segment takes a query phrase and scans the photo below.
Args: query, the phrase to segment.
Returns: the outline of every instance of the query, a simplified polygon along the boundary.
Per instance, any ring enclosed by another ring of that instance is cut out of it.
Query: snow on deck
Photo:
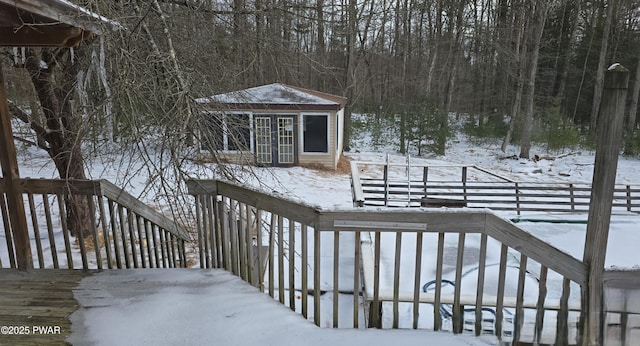
[[[260,291],[224,270],[214,269],[147,269],[143,270],[119,270],[105,271],[83,279],[74,293],[80,307],[71,317],[73,334],[66,340],[73,344],[111,345],[141,344],[164,345],[184,344],[197,345],[205,344],[238,345],[352,345],[426,344],[453,345],[496,345],[496,339],[491,336],[478,337],[420,330],[334,329],[317,327]]]

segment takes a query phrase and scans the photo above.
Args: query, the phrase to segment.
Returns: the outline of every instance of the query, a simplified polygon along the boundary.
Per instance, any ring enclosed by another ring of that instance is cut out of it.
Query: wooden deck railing
[[[591,190],[590,184],[580,183],[542,182],[519,182],[493,174],[476,166],[418,165],[360,162],[351,161],[353,201],[355,206],[419,207],[455,205],[459,206],[489,208],[493,210],[512,211],[517,213],[537,211],[552,212],[588,212]],[[640,185],[616,185],[613,198],[613,212],[640,212]],[[437,181],[429,178],[429,171],[448,170],[450,175],[460,175],[460,180]],[[392,174],[394,169],[402,171]]]
[[[192,180],[187,182],[190,194],[195,196],[201,267],[225,268],[321,326],[448,329],[456,333],[494,334],[504,341],[558,344],[580,344],[583,320],[582,294],[587,284],[587,269],[583,263],[522,231],[516,225],[485,210],[448,210],[386,209],[325,210],[228,183],[210,180]]]
[[[25,197],[25,208],[28,220],[34,267],[39,268],[81,268],[86,269],[123,268],[186,267],[185,242],[191,241],[189,235],[184,228],[106,180],[64,180],[42,179],[22,179],[20,183]],[[68,229],[66,217],[67,213],[64,200],[67,195],[80,195],[92,215],[88,238],[82,234],[73,238]],[[16,268],[13,239],[4,194],[4,183],[0,178],[0,207],[3,231],[0,236],[6,238],[0,244],[0,267]]]
[[[617,270],[613,269],[604,272],[604,302],[606,307],[603,319],[606,329],[606,345],[636,345],[640,339],[640,271],[636,270]]]

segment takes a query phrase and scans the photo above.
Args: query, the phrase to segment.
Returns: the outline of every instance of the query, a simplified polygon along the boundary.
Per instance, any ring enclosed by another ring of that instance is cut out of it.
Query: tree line
[[[520,157],[529,158],[534,124],[546,122],[549,132],[559,126],[570,126],[583,133],[593,132],[597,123],[604,72],[613,61],[623,64],[632,72],[626,111],[626,138],[637,138],[638,97],[640,93],[640,0],[148,0],[77,0],[79,4],[120,23],[120,30],[108,32],[74,50],[21,48],[3,51],[2,62],[7,68],[12,113],[33,129],[33,139],[21,138],[49,152],[62,178],[85,178],[83,160],[88,154],[81,144],[90,141],[94,147],[121,142],[138,148],[160,180],[180,176],[184,153],[193,142],[199,113],[193,99],[268,83],[281,82],[348,97],[346,131],[350,131],[350,112],[365,112],[381,117],[398,117],[401,130],[399,151],[407,151],[406,141],[427,139],[433,142],[432,151],[444,155],[451,113],[473,118],[472,128],[497,127],[505,147],[516,138],[520,145]],[[163,160],[153,159],[143,145],[152,136],[157,138],[152,143],[162,150]]]
[[[98,1],[83,0],[81,4],[121,23],[124,30],[104,35],[102,63],[93,81],[85,78],[85,96],[92,93],[100,103],[109,102],[108,119],[128,118],[132,113],[153,118],[170,112],[172,118],[192,119],[193,110],[189,99],[274,82],[282,82],[347,96],[350,110],[373,113],[405,114],[426,101],[445,114],[454,112],[479,116],[479,127],[495,118],[512,120],[505,143],[516,126],[521,126],[524,138],[533,119],[552,106],[558,106],[561,114],[579,127],[592,130],[597,122],[604,70],[613,62],[621,63],[633,72],[627,112],[627,128],[631,133],[636,127],[640,49],[640,0],[544,0],[540,1],[508,0],[209,0]],[[447,128],[446,116],[439,126]]]
[[[363,112],[408,115],[419,112],[424,104],[435,105],[439,114],[460,113],[478,116],[478,126],[506,120],[510,123],[503,138],[506,147],[515,129],[520,133],[521,157],[529,157],[532,124],[551,108],[569,122],[586,132],[593,131],[597,122],[604,72],[614,61],[626,66],[633,74],[626,116],[628,136],[635,131],[640,79],[640,0],[543,0],[539,1],[505,0],[237,0],[226,2],[164,0],[165,12],[172,21],[171,32],[181,40],[176,49],[181,61],[194,78],[192,92],[197,95],[206,95],[278,81],[348,96],[350,109]],[[430,125],[446,130],[448,117],[442,116]],[[444,153],[444,144],[435,147],[437,152]]]

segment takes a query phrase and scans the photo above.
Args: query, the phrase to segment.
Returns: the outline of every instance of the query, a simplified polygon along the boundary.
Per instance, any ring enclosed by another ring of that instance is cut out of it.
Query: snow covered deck
[[[299,345],[302,339],[306,345],[387,345],[401,341],[405,344],[492,345],[497,341],[491,336],[478,337],[420,330],[336,329],[320,328],[240,279],[221,269],[158,269],[87,271],[69,270],[39,270],[24,272],[11,269],[1,269],[0,277],[0,323],[3,327],[0,337],[0,344],[59,344],[66,341],[72,344],[110,345],[135,344],[171,345],[182,344],[199,345],[204,344],[243,345],[275,344],[282,345]]]

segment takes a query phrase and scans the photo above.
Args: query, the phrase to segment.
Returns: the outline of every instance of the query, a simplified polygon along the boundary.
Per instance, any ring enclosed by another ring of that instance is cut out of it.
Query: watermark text
[[[0,327],[0,335],[56,335],[61,334],[61,327],[56,325],[34,325],[30,326],[20,325],[5,325]]]

